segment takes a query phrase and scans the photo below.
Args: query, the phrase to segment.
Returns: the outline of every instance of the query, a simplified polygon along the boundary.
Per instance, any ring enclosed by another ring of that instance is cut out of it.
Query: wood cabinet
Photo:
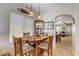
[[[44,33],[44,21],[40,20],[35,20],[34,23],[34,28],[35,34],[40,34]]]

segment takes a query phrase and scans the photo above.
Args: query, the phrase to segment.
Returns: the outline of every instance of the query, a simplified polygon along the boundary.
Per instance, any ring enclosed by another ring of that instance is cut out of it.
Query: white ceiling
[[[54,10],[56,7],[56,9],[60,7],[60,6],[63,7],[69,7],[73,5],[70,3],[71,4],[67,3],[40,3],[40,11],[43,12],[48,12]],[[34,11],[38,12],[39,7],[39,3],[32,3],[32,7]],[[25,3],[21,5],[26,6],[30,8],[31,7],[31,3]]]
[[[72,9],[73,4],[71,3],[40,3],[40,12],[42,16],[45,20],[50,18],[54,18],[53,19],[57,16],[61,14],[67,14],[65,13],[69,14],[72,14],[73,7]],[[39,10],[39,3],[32,3],[32,10],[38,14]],[[25,6],[29,8],[31,8],[31,3],[24,3],[20,4],[23,5],[20,7],[25,7]],[[66,17],[63,19],[67,21],[65,22],[72,22],[72,20],[68,20],[72,18],[68,18]],[[63,20],[58,20],[61,21]]]

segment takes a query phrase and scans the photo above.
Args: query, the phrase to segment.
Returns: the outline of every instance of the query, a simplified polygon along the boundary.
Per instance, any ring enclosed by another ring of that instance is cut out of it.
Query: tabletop
[[[33,36],[27,39],[26,41],[32,42],[36,42],[40,41],[45,40],[50,37],[48,36],[44,36],[42,35],[38,37],[37,36]]]

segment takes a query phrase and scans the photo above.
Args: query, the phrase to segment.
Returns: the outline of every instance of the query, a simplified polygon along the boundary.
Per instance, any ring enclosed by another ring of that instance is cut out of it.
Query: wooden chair
[[[48,56],[49,56],[49,52],[51,55],[52,56],[52,42],[53,42],[53,36],[51,36],[48,38],[48,43],[47,42],[40,43],[38,47],[42,49],[47,52]],[[50,52],[51,52],[51,53]]]
[[[34,48],[26,43],[25,45],[22,45],[22,38],[18,37],[14,37],[13,35],[14,45],[15,56],[20,56],[27,55],[27,53],[31,54],[30,53],[33,49]]]
[[[30,32],[26,32],[28,33],[23,33],[23,37],[26,38],[30,38]]]
[[[57,35],[56,36],[56,43],[61,42],[61,35],[59,34]]]
[[[26,43],[26,39],[27,40],[30,39],[30,32],[26,32],[28,33],[23,33],[23,40],[24,38],[23,42]],[[29,43],[27,42],[29,45],[33,46],[35,44],[33,43]]]

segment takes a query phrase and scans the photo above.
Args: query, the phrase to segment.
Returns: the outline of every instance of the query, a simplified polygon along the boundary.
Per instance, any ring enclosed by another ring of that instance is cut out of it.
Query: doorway
[[[72,37],[72,28],[75,22],[73,17],[71,16],[73,15],[63,14],[61,15],[59,15],[55,17],[55,31],[56,45],[56,50],[58,51],[58,55],[62,55],[66,56],[64,55],[68,56],[72,56],[74,54],[72,53],[73,51],[72,44],[73,46],[72,40],[73,42]]]

